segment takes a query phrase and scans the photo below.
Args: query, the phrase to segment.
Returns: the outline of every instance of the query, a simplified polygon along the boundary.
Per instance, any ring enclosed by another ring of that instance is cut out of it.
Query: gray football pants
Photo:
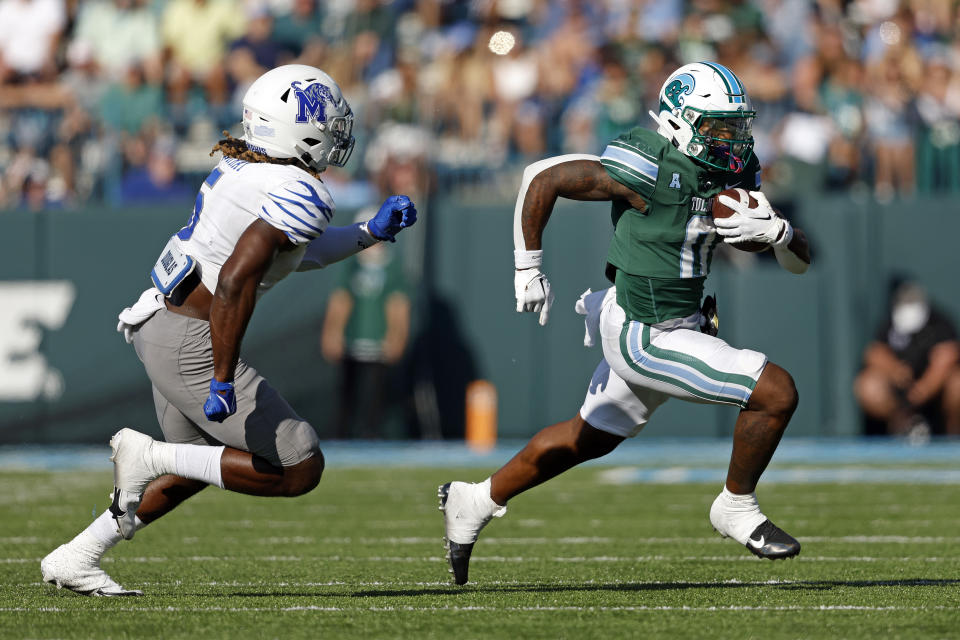
[[[249,452],[266,460],[275,466],[291,466],[319,453],[319,439],[313,427],[297,415],[288,403],[258,372],[240,359],[235,372],[237,412],[220,423],[207,420],[203,410],[213,372],[213,357],[209,323],[161,309],[135,331],[133,345],[152,383],[156,414],[166,442],[208,445],[223,445]]]

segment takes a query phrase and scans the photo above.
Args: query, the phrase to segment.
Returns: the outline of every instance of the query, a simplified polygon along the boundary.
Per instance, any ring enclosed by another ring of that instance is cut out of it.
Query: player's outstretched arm
[[[323,233],[308,244],[303,257],[297,268],[298,272],[320,269],[350,257],[363,250],[379,242],[368,230],[365,223],[357,223],[341,227],[328,227]]]
[[[220,422],[236,411],[236,405],[233,384],[235,370],[238,360],[241,341],[255,305],[257,287],[279,251],[290,246],[290,241],[282,231],[259,218],[249,226],[240,237],[233,252],[221,268],[217,285],[210,307],[210,326],[214,365],[214,374],[211,384],[210,395],[204,405],[204,411],[208,419]]]
[[[383,240],[394,242],[398,233],[416,223],[418,213],[414,204],[407,196],[395,195],[387,198],[381,206],[376,215],[368,221],[343,227],[328,227],[324,233],[309,243],[297,271],[304,271],[322,268],[347,258]]]
[[[607,201],[621,199],[627,201],[631,207],[644,210],[647,204],[637,193],[611,178],[596,156],[573,154],[546,159],[530,165],[525,169],[515,209],[514,228],[515,258],[515,292],[518,312],[538,312],[540,325],[546,325],[553,299],[550,283],[540,269],[542,262],[542,235],[558,197],[583,201]]]

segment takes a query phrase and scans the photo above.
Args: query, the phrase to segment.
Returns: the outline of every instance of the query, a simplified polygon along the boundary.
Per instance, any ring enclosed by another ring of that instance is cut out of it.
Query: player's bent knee
[[[584,460],[599,458],[613,451],[625,438],[594,427],[587,422],[579,414],[572,420],[576,433],[575,447],[578,453]]]
[[[284,468],[284,495],[288,497],[296,497],[308,493],[319,485],[325,465],[325,458],[318,447],[312,456],[293,466]]]
[[[792,376],[786,370],[771,362],[766,365],[748,405],[749,409],[762,411],[781,416],[785,419],[789,419],[796,409],[799,403],[799,394]]]

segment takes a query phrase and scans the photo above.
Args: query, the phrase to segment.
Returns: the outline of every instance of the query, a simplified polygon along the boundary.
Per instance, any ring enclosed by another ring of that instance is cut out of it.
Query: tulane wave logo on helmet
[[[295,81],[291,83],[298,104],[297,123],[308,123],[311,119],[321,122],[325,122],[325,101],[333,102],[333,97],[329,88],[325,85],[319,82],[311,84],[304,89],[300,87],[300,81]]]
[[[675,107],[681,107],[684,102],[684,95],[692,95],[695,83],[694,77],[686,73],[678,75],[664,90],[665,98]]]

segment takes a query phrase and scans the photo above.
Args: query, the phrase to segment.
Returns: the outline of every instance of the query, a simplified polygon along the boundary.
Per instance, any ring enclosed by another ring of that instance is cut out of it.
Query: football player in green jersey
[[[544,428],[510,461],[482,483],[451,482],[440,487],[439,496],[445,520],[448,557],[456,584],[467,582],[469,557],[480,530],[495,516],[503,516],[508,499],[587,460],[603,456],[643,428],[656,408],[672,397],[694,402],[731,404],[740,407],[725,487],[710,507],[710,522],[723,537],[731,537],[761,558],[789,558],[800,552],[800,544],[768,519],[759,509],[755,489],[796,407],[799,398],[791,375],[756,351],[734,348],[719,338],[701,300],[715,246],[720,242],[770,245],[781,267],[802,274],[810,264],[806,236],[773,210],[760,190],[760,166],[753,153],[752,123],[755,113],[740,80],[722,65],[706,62],[684,65],[671,75],[661,89],[656,131],[637,127],[609,144],[601,156],[565,155],[536,162],[525,170],[516,207],[514,225],[517,311],[538,312],[541,325],[546,324],[553,299],[549,282],[542,272],[541,237],[557,198],[611,202],[614,235],[607,257],[607,276],[616,286],[581,297],[576,309],[587,316],[587,344],[600,340],[604,356],[594,373],[581,409],[572,419]],[[727,188],[746,188],[759,203],[754,209],[726,196],[718,197],[735,212],[728,218],[711,218],[713,199]]]

